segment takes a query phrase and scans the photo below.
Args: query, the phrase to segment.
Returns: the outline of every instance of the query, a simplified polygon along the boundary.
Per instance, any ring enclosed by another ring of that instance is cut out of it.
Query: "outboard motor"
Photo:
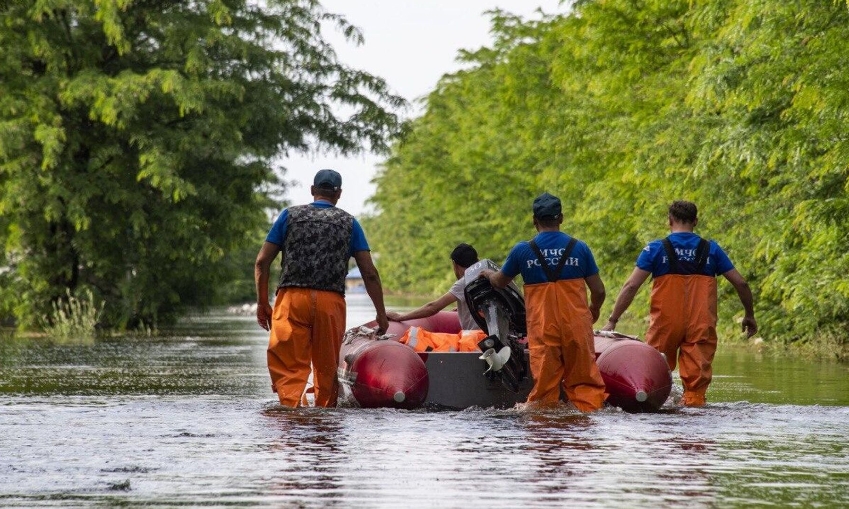
[[[493,348],[495,352],[503,352],[505,347],[509,347],[509,358],[503,359],[504,363],[501,369],[490,371],[499,375],[504,386],[514,392],[518,392],[520,383],[527,374],[527,365],[525,361],[524,346],[518,340],[526,336],[526,321],[524,299],[512,285],[501,289],[492,286],[487,278],[478,278],[467,285],[465,289],[465,299],[475,321],[488,336],[477,344],[483,353]]]

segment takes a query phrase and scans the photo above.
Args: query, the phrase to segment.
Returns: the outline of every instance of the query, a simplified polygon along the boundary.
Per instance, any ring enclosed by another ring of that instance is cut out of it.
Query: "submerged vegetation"
[[[608,290],[606,313],[646,242],[667,235],[666,208],[674,199],[688,199],[700,206],[697,233],[718,241],[753,288],[762,341],[775,344],[830,345],[824,350],[846,352],[849,326],[849,221],[849,158],[848,75],[849,5],[844,1],[727,0],[706,2],[672,1],[582,0],[568,13],[527,22],[500,11],[493,14],[494,47],[462,54],[467,69],[444,77],[428,98],[425,114],[414,121],[409,137],[397,144],[377,179],[376,213],[368,226],[373,246],[380,254],[381,276],[394,290],[425,293],[443,292],[452,278],[447,254],[459,242],[473,243],[481,255],[502,262],[513,243],[533,237],[530,202],[544,190],[560,196],[564,205],[564,230],[586,241],[594,252]],[[721,340],[744,339],[738,328],[742,309],[731,285],[719,278]],[[649,285],[645,285],[621,324],[625,332],[644,334]]]
[[[96,336],[104,305],[103,301],[97,302],[91,290],[86,290],[79,296],[72,295],[68,289],[65,297],[53,303],[53,310],[51,314],[43,319],[43,329],[49,337],[59,341],[76,340],[90,340]]]

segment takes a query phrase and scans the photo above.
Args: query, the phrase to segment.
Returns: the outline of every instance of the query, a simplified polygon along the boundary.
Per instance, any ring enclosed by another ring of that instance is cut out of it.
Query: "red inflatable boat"
[[[374,339],[374,322],[350,329],[346,334],[341,350],[338,377],[361,407],[388,407],[410,409],[426,406],[459,409],[474,407],[508,408],[526,401],[533,384],[527,362],[527,350],[520,348],[510,376],[487,371],[488,365],[479,352],[417,352],[412,348],[397,341],[409,327],[416,326],[431,332],[459,333],[460,325],[456,312],[442,311],[431,317],[403,322],[391,322],[385,339]],[[671,373],[663,356],[653,348],[632,337],[610,332],[597,332],[595,336],[596,359],[609,394],[608,403],[629,412],[657,412],[670,395],[672,384]],[[523,301],[519,307],[520,296],[507,296],[514,301],[509,310],[504,298],[488,287],[476,304],[467,294],[471,309],[480,309],[482,328],[489,333],[505,335],[498,327],[515,332],[524,326]],[[486,311],[487,305],[494,301],[503,313]],[[498,319],[483,320],[487,313]]]

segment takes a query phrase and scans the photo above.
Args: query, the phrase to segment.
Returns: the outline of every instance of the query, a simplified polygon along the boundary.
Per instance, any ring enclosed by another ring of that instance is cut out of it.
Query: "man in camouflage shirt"
[[[335,206],[341,195],[341,175],[334,170],[323,169],[316,174],[311,192],[315,200],[312,204],[291,207],[283,211],[274,223],[256,259],[255,278],[257,293],[257,319],[260,326],[271,332],[267,356],[273,391],[277,392],[281,405],[294,408],[301,405],[312,365],[316,406],[331,407],[336,405],[338,394],[337,368],[339,352],[346,322],[345,283],[350,257],[354,258],[361,272],[366,290],[377,311],[378,334],[383,334],[388,326],[381,282],[361,226],[353,216]],[[282,253],[282,268],[273,311],[268,298],[270,266],[278,254]]]

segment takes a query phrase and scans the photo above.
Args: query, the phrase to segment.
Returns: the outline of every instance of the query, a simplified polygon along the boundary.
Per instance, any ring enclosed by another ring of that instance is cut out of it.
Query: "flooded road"
[[[252,319],[219,313],[187,320],[169,334],[158,338],[115,338],[84,345],[56,345],[42,340],[0,339],[0,506],[237,505],[281,507],[670,507],[778,506],[783,507],[846,507],[849,503],[849,370],[846,366],[764,358],[720,348],[707,407],[699,409],[665,408],[662,413],[634,415],[610,408],[588,416],[564,411],[527,413],[518,410],[406,411],[355,408],[283,410],[276,404],[265,367],[266,334]],[[373,318],[367,301],[350,296],[349,327]]]

